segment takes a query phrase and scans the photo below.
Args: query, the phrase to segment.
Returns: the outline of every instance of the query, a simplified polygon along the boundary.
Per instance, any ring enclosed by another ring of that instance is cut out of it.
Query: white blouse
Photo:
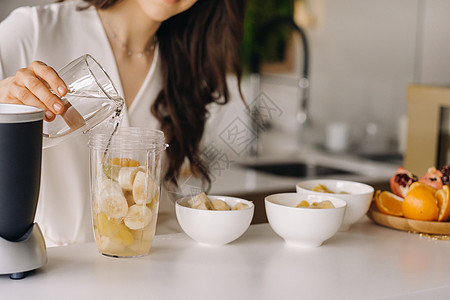
[[[28,66],[33,60],[40,60],[58,70],[74,59],[85,54],[90,54],[103,66],[123,96],[123,91],[113,53],[99,17],[94,7],[78,12],[75,7],[86,4],[80,1],[70,1],[42,6],[17,8],[0,25],[0,79],[14,75],[18,69]],[[65,141],[56,146],[43,150],[43,157],[40,196],[36,219],[42,230],[48,246],[69,244],[93,241],[93,234],[91,216],[89,174],[89,152],[86,135],[81,135]],[[130,126],[159,128],[159,123],[150,112],[151,105],[162,87],[162,81],[157,49],[152,65],[142,85],[131,106],[124,111],[121,126]],[[174,205],[168,198],[163,196],[161,201],[156,234],[182,231],[175,219]],[[208,122],[204,138],[217,139],[217,130],[224,130],[218,125],[225,115],[222,107],[216,106],[211,108],[211,116]],[[244,112],[244,107],[240,101],[235,101],[235,111],[230,110],[231,115]],[[205,144],[210,145],[210,141]]]

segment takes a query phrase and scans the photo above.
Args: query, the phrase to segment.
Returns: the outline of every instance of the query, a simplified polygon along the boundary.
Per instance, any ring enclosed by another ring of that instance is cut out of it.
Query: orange
[[[413,183],[412,183],[410,187],[408,192],[416,187],[420,186],[428,189],[433,195],[435,194],[437,190],[429,185],[425,183],[419,182],[415,182]]]
[[[436,190],[422,183],[417,183],[419,184],[411,185],[411,188],[404,199],[402,207],[404,217],[417,220],[432,221],[437,221],[439,214],[439,209],[434,195]]]
[[[123,167],[136,167],[140,166],[140,162],[129,158],[122,158],[114,157],[109,160],[109,163],[113,165],[117,165]]]
[[[387,191],[379,192],[381,191],[377,190],[375,196],[375,202],[380,212],[391,215],[400,217],[403,216],[402,206],[403,200],[402,198],[396,195],[391,192]]]
[[[437,199],[437,204],[439,208],[439,212],[438,221],[448,221],[450,217],[450,206],[449,201],[450,203],[449,196],[449,186],[447,185],[443,185],[442,189],[438,190],[435,195],[436,201]]]

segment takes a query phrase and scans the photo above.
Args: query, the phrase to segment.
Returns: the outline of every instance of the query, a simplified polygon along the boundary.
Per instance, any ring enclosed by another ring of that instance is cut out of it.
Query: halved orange
[[[449,201],[450,203],[449,196],[450,192],[449,191],[449,186],[447,185],[443,185],[442,189],[440,189],[436,192],[435,196],[439,210],[438,222],[439,221],[448,221],[450,218],[450,206]]]
[[[437,190],[429,185],[422,182],[415,182],[413,183],[412,183],[410,187],[408,192],[415,188],[420,186],[421,187],[428,189],[432,194],[435,194]]]
[[[377,190],[375,194],[375,201],[376,205],[380,212],[391,215],[400,217],[403,216],[402,206],[403,200],[402,198],[388,191],[382,191]]]
[[[422,183],[421,185],[420,183],[416,185],[411,185],[411,188],[404,199],[402,207],[404,217],[417,220],[430,221],[437,221],[439,214],[439,210],[435,196],[435,189],[432,188]]]

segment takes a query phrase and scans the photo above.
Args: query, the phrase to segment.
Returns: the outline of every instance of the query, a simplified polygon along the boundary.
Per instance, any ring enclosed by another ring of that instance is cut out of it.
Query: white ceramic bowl
[[[239,210],[221,211],[194,209],[186,206],[187,199],[181,199],[177,201],[175,207],[177,220],[183,230],[187,235],[201,244],[212,245],[223,245],[231,242],[235,240],[245,233],[249,226],[253,217],[254,211],[254,204],[250,201],[238,198],[225,196],[216,196],[208,195],[208,198],[212,200],[219,199],[225,201],[230,207],[234,207],[238,202],[248,204],[250,208]]]
[[[285,240],[286,244],[291,245],[305,247],[316,247],[321,246],[323,242],[329,239],[336,234],[342,223],[346,207],[346,202],[340,199],[330,196],[318,195],[306,195],[302,196],[297,193],[281,193],[267,196],[265,199],[266,214],[271,228],[281,237]],[[336,208],[319,209],[296,207],[302,200],[306,200],[311,204],[316,201],[319,202],[326,200],[330,200]]]
[[[325,179],[318,179],[316,180],[308,180],[297,183],[296,188],[297,193],[304,195],[331,195],[327,193],[317,192],[313,191],[313,188],[319,184],[325,185],[330,190],[334,192],[332,196],[346,201],[347,205],[343,223],[339,231],[345,231],[349,229],[351,225],[355,223],[363,217],[367,212],[370,206],[375,188],[369,185],[357,182],[343,180]],[[338,194],[341,192],[346,192],[349,194]]]

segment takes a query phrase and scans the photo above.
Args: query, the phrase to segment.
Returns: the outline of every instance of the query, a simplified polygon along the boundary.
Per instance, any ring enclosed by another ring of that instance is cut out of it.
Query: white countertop
[[[0,299],[224,299],[378,299],[382,298],[397,299],[450,299],[450,241],[434,240],[428,237],[381,227],[373,223],[366,217],[347,232],[339,232],[320,247],[312,249],[290,248],[271,229],[268,224],[252,225],[242,237],[227,245],[220,247],[201,246],[182,233],[156,236],[150,254],[142,258],[122,259],[105,257],[98,253],[94,243],[48,248],[48,265],[28,275],[25,279],[14,281],[7,276],[0,276]]]

